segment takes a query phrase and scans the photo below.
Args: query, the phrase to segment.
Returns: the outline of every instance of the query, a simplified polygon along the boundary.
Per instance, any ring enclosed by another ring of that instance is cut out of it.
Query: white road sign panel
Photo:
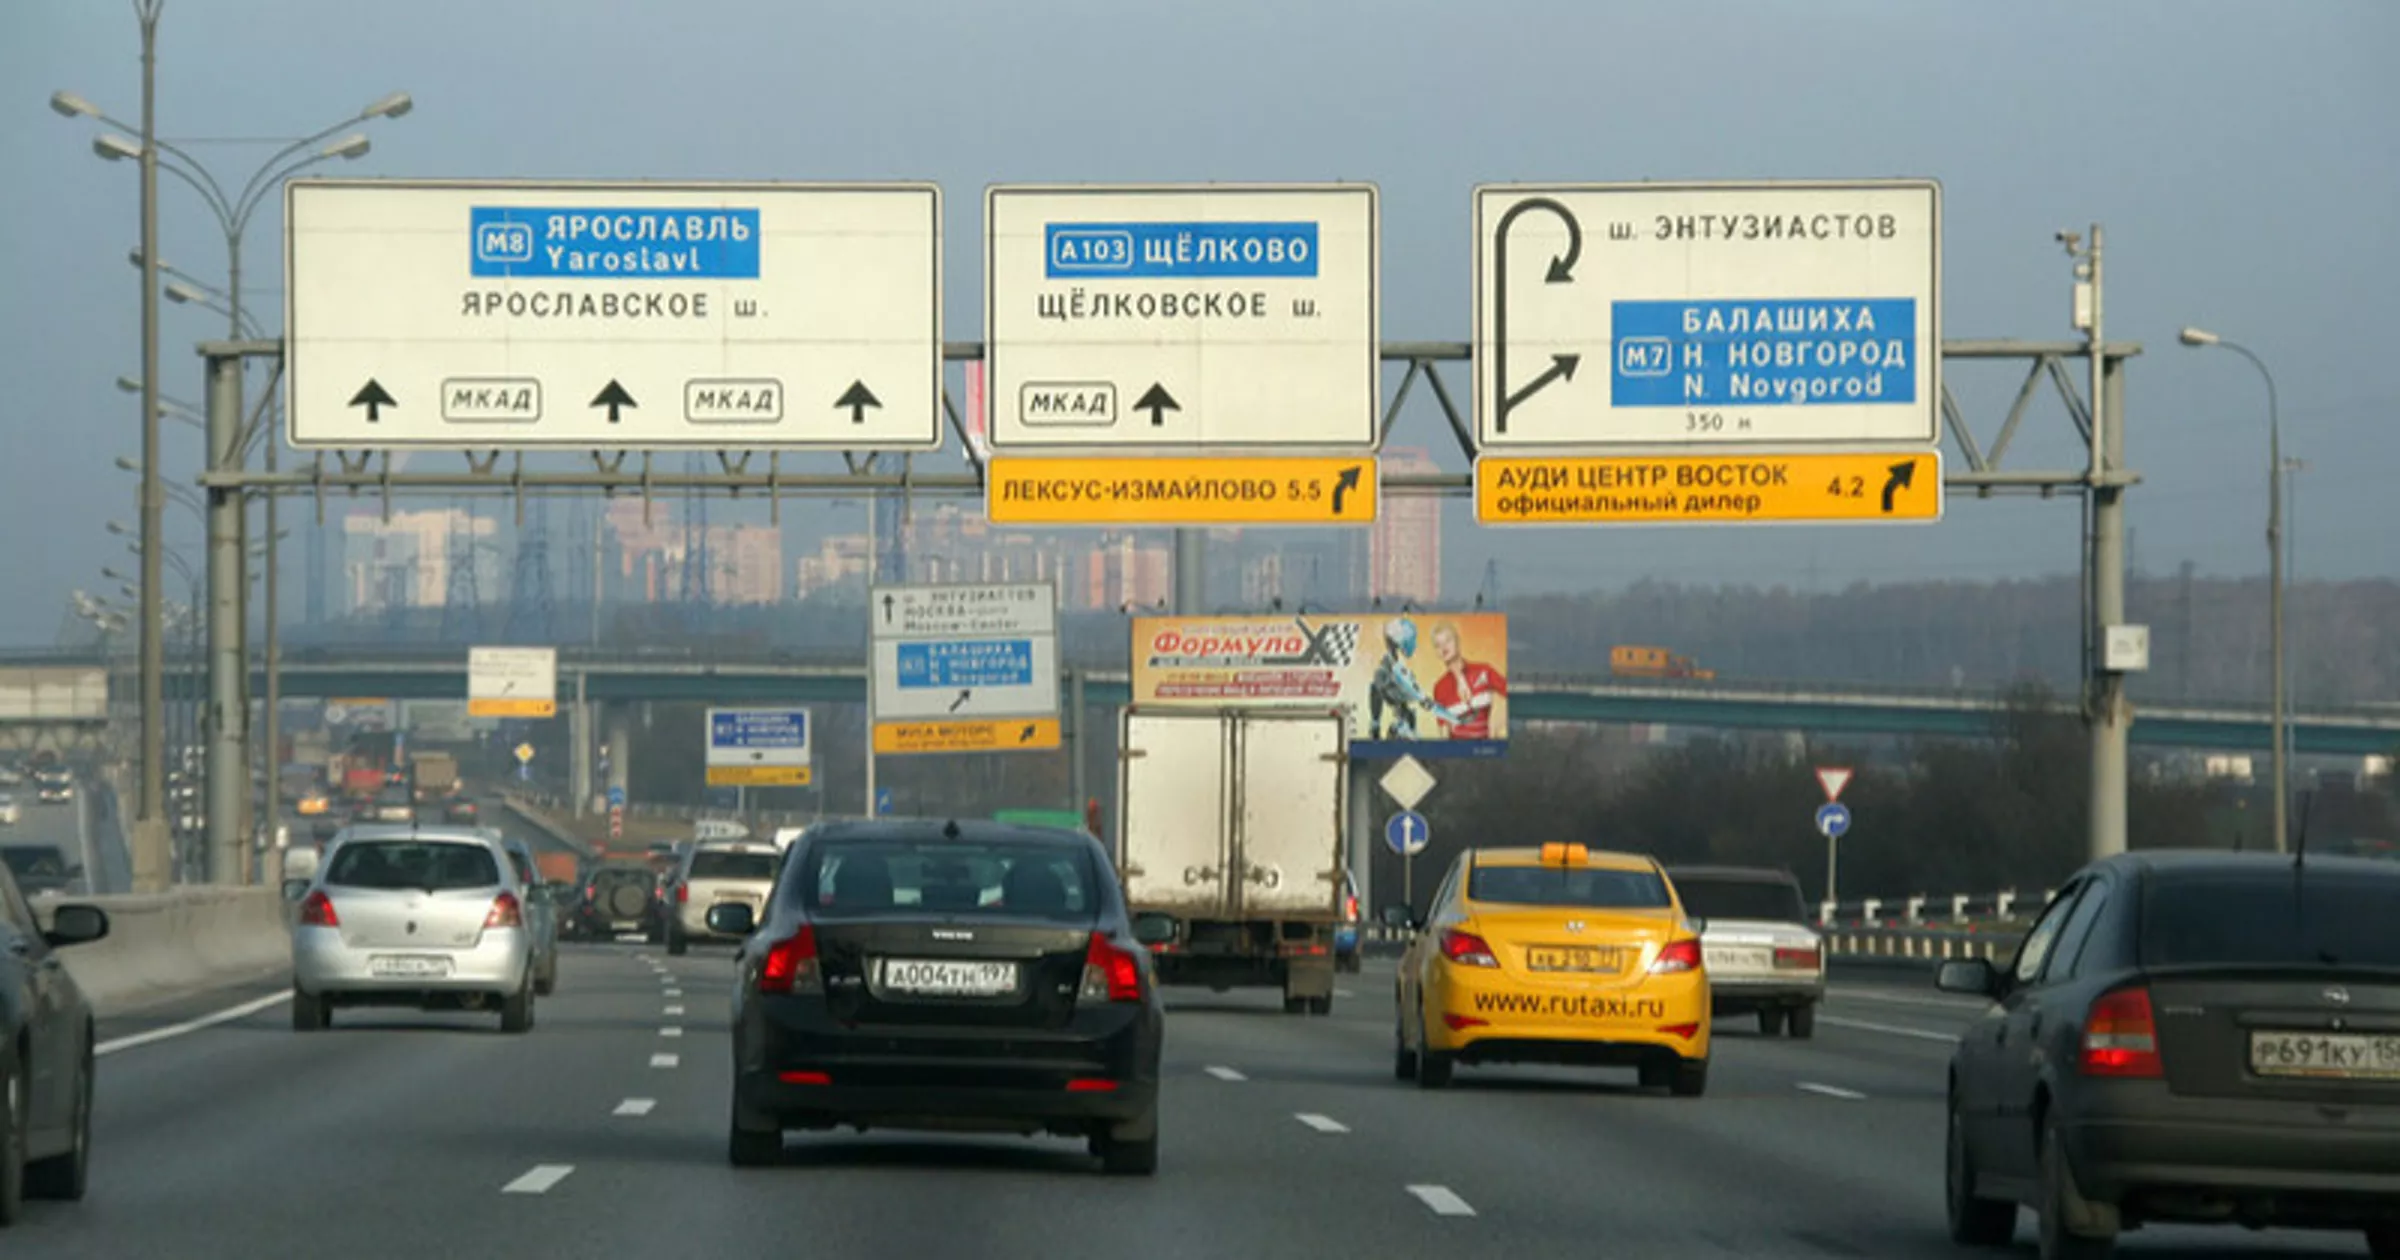
[[[986,198],[986,306],[989,442],[998,451],[1154,448],[1369,450],[1378,443],[1378,190],[1371,184],[1257,186],[994,186]]]
[[[498,647],[476,646],[468,650],[468,710],[470,716],[544,718],[556,715],[556,650],[548,647]]]
[[[1436,784],[1436,780],[1422,764],[1413,757],[1404,755],[1397,759],[1390,770],[1379,779],[1379,786],[1405,811],[1413,811]]]
[[[1056,717],[1059,705],[1055,589],[1045,583],[993,585],[875,587],[870,593],[874,714],[879,723],[901,720],[964,722],[991,718]]]
[[[298,180],[286,186],[286,382],[290,441],[301,448],[755,448],[930,449],[940,444],[940,193],[932,184],[709,184]]]
[[[1819,767],[1816,771],[1816,776],[1830,803],[1837,802],[1842,792],[1853,776],[1852,769],[1845,767]]]
[[[1483,449],[1670,447],[1921,446],[1937,443],[1940,394],[1940,187],[1929,179],[1892,181],[1479,187],[1474,195],[1476,424]]]

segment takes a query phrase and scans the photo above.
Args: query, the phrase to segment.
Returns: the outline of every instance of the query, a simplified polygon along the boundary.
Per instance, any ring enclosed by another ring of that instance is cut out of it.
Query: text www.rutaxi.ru
[[[1474,1010],[1487,1014],[1539,1015],[1609,1020],[1661,1018],[1665,1016],[1664,1002],[1660,999],[1615,997],[1578,994],[1553,995],[1474,993],[1471,997]]]

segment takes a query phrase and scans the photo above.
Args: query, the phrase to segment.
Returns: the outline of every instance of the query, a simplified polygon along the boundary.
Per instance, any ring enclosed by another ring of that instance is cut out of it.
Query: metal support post
[[[2290,852],[2289,813],[2291,798],[2290,779],[2289,698],[2286,657],[2285,570],[2286,548],[2283,458],[2281,454],[2279,417],[2274,415],[2272,380],[2270,375],[2270,485],[2268,543],[2270,558],[2270,668],[2272,673],[2271,714],[2272,835],[2275,852]]]
[[[1068,758],[1070,807],[1079,814],[1083,813],[1089,799],[1087,762],[1089,750],[1086,734],[1086,718],[1083,671],[1070,667],[1065,670],[1063,740]]]
[[[1174,612],[1181,616],[1200,616],[1206,614],[1206,534],[1196,528],[1176,528],[1174,532],[1173,587]]]
[[[877,721],[873,672],[871,662],[865,697],[865,726],[863,746],[863,792],[861,816],[871,818],[878,816],[877,801],[877,758],[876,745]],[[871,492],[866,500],[867,543],[865,561],[865,597],[871,606],[873,588],[881,579],[879,560],[880,550],[877,525],[879,498]]]
[[[244,497],[238,488],[213,486],[207,490],[207,706],[203,720],[206,872],[210,882],[233,884],[245,879],[247,839],[241,828],[251,789],[245,751],[248,716],[244,699],[247,656],[242,594],[246,579],[241,530]],[[210,469],[236,472],[241,464],[243,351],[237,343],[203,346],[207,380],[206,429]]]
[[[142,33],[142,79],[140,177],[141,293],[141,340],[139,556],[140,783],[137,815],[130,840],[135,892],[163,891],[173,879],[174,852],[166,814],[163,575],[163,487],[160,482],[159,305],[161,297],[158,261],[158,150],[155,134],[155,52],[159,7],[154,2],[137,8]]]
[[[2095,400],[2094,438],[2103,479],[2093,490],[2091,558],[2094,575],[2094,613],[2099,633],[2125,620],[2125,559],[2123,360],[2106,356],[2102,388]],[[2128,845],[2129,738],[2132,712],[2121,673],[2105,668],[2105,661],[2095,661],[2092,673],[2089,855],[2093,860],[2124,852]],[[2105,357],[2097,341],[2092,351],[2096,357]],[[2108,419],[2104,428],[2096,417],[2104,413]]]
[[[575,679],[575,697],[569,715],[569,775],[572,817],[583,818],[589,810],[593,794],[592,777],[594,758],[593,725],[588,696],[588,669],[578,669]]]
[[[1373,786],[1363,768],[1353,760],[1349,767],[1346,812],[1349,827],[1346,842],[1347,864],[1355,879],[1363,919],[1373,921],[1377,911],[1373,897],[1374,831],[1369,819],[1373,809]],[[1370,923],[1362,923],[1362,931]]]
[[[278,494],[270,489],[265,498],[263,507],[265,542],[263,589],[264,614],[263,685],[264,711],[265,818],[261,834],[270,846],[281,817],[281,787],[283,758],[281,746],[280,614],[279,589],[280,559],[278,536]],[[266,437],[266,467],[271,473],[277,466],[277,445],[281,436],[271,430]]]

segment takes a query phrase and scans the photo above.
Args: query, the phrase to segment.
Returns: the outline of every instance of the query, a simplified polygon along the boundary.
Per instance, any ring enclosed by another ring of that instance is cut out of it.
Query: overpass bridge
[[[2000,691],[1945,690],[1857,684],[1625,679],[1602,674],[1521,672],[1510,679],[1511,719],[1517,723],[1654,724],[1724,729],[1894,736],[1989,737],[2010,700]],[[861,704],[865,703],[866,677],[856,655],[760,653],[739,657],[672,650],[596,651],[568,648],[559,651],[559,701],[637,702]],[[460,700],[466,695],[465,649],[309,648],[285,653],[281,691],[289,699],[372,697],[402,700]],[[2269,712],[2257,702],[2137,704],[2131,740],[2152,747],[2262,752],[2270,748]],[[2388,753],[2400,746],[2400,705],[2311,710],[2292,714],[2297,751],[2352,757]],[[1081,678],[1087,705],[1104,708],[1124,704],[1130,695],[1124,668],[1069,666]],[[103,666],[97,655],[53,652],[0,654],[0,679],[23,667]],[[199,680],[188,664],[170,668],[169,696],[189,695]],[[120,660],[108,674],[118,702],[131,698],[131,674]],[[264,695],[264,669],[254,663],[251,695]]]

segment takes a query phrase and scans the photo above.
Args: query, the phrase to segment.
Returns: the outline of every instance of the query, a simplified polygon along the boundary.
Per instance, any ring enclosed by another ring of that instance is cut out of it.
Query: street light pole
[[[2284,461],[2281,455],[2279,409],[2276,386],[2272,373],[2257,355],[2244,346],[2198,327],[2185,327],[2178,337],[2185,346],[2227,349],[2249,361],[2265,382],[2269,411],[2269,504],[2266,537],[2269,554],[2271,690],[2272,835],[2275,852],[2288,852],[2289,775],[2288,702],[2285,656],[2285,558],[2283,542],[2284,503],[2283,498]]]
[[[142,750],[139,810],[131,842],[135,891],[157,891],[171,881],[172,859],[165,808],[163,600],[162,596],[163,494],[160,478],[160,421],[158,403],[160,356],[158,249],[158,156],[155,109],[156,34],[164,0],[134,0],[142,37],[142,81],[140,175],[140,227],[143,255],[141,311],[142,396],[141,401],[140,605]]]

